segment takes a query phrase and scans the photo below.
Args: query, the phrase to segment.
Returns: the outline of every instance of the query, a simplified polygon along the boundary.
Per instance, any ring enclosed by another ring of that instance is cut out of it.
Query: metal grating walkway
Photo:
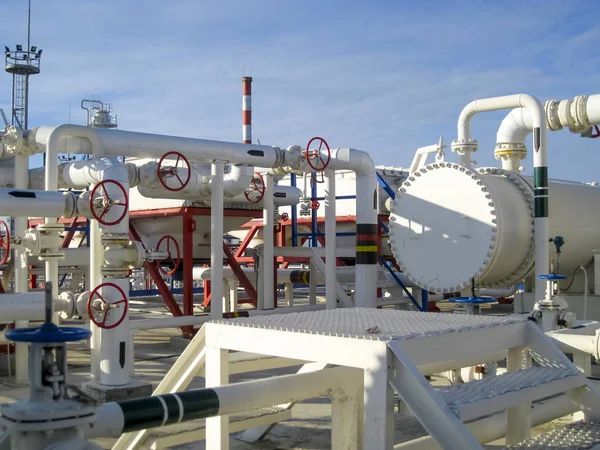
[[[295,332],[302,333],[385,341],[390,340],[403,340],[492,327],[527,321],[525,316],[512,315],[508,316],[478,316],[447,314],[424,314],[420,312],[360,308],[342,309],[259,316],[254,317],[223,320],[216,320],[212,322],[225,325]]]
[[[600,423],[596,422],[576,422],[561,428],[557,428],[549,433],[543,434],[535,438],[518,444],[505,447],[505,449],[518,450],[572,450],[595,449],[600,449]]]

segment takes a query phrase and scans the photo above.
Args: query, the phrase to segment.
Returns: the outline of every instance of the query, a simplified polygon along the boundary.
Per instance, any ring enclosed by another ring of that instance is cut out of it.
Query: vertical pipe
[[[336,201],[335,178],[335,170],[328,168],[325,172],[325,247],[325,252],[326,259],[325,263],[326,269],[325,277],[326,289],[326,309],[335,309],[337,306],[337,295],[336,290],[337,286],[336,253]]]
[[[15,258],[14,269],[15,293],[28,293],[28,275],[27,254],[21,249],[15,249],[13,257]],[[27,343],[15,343],[15,370],[16,382],[24,384],[28,383],[29,377],[29,347]],[[29,156],[17,155],[15,158],[15,188],[20,189],[27,189],[29,186]],[[27,217],[14,217],[14,231],[16,236],[23,236],[28,226],[28,221]],[[28,327],[28,321],[19,321],[14,325],[18,328],[24,328]]]
[[[101,241],[101,232],[97,220],[91,220],[89,230],[90,261],[89,274],[89,284],[90,290],[102,283],[101,268],[103,264],[103,249]],[[90,340],[91,364],[91,374],[93,379],[99,382],[101,377],[101,371],[100,366],[101,362],[100,349],[100,329],[90,321],[90,330],[92,333]]]
[[[274,197],[273,193],[274,189],[274,180],[271,174],[264,174],[265,190],[263,201],[264,210],[263,227],[264,255],[264,259],[262,263],[262,271],[264,275],[263,284],[264,309],[271,309],[275,307],[274,283],[277,281],[273,279],[275,270],[274,259]]]
[[[295,204],[291,206],[291,218],[292,226],[291,224],[292,234],[291,239],[293,248],[298,245],[298,216],[297,205]],[[297,187],[297,174],[290,174],[290,183],[292,187]]]
[[[355,298],[357,307],[368,307],[375,308],[377,304],[377,257],[378,221],[376,200],[377,180],[376,173],[358,176],[356,182],[357,202],[356,225],[356,283]]]
[[[243,95],[242,100],[242,122],[243,124],[242,129],[243,139],[243,143],[250,144],[252,143],[252,116],[251,93],[252,77],[242,77],[242,91]]]
[[[311,209],[311,247],[318,247],[317,233],[318,233],[318,209]],[[316,181],[316,175],[314,172],[311,176],[311,206],[312,208],[312,202],[316,201],[318,194]]]
[[[183,237],[182,241],[183,247],[183,299],[184,315],[193,315],[193,239],[193,233],[195,230],[195,222],[192,214],[188,208],[186,208],[183,214]],[[216,208],[213,204],[213,212]],[[205,296],[206,294],[206,287],[205,289]]]
[[[534,181],[534,234],[535,256],[535,302],[544,299],[545,285],[545,280],[539,279],[539,275],[550,274],[549,258],[550,248],[549,238],[550,234],[548,199],[548,167],[547,144],[547,131],[544,112],[542,105],[536,100],[535,101],[538,107],[538,111],[532,111],[533,115]],[[548,291],[547,295],[552,294]]]
[[[106,386],[121,386],[127,384],[130,380],[131,365],[132,358],[129,358],[127,353],[131,347],[130,342],[129,318],[127,312],[124,319],[117,327],[110,329],[103,329],[99,330],[101,344],[99,349],[100,361],[100,384]],[[107,278],[102,281],[105,283],[112,283],[120,287],[127,297],[129,290],[129,278]],[[113,301],[120,300],[119,295],[114,287],[101,288],[101,295],[110,303]],[[119,312],[114,313],[119,317]]]
[[[223,310],[223,228],[224,213],[223,209],[224,197],[223,187],[224,183],[224,164],[221,162],[213,162],[211,169],[211,270],[212,291],[211,310],[210,314],[211,318],[222,318]]]

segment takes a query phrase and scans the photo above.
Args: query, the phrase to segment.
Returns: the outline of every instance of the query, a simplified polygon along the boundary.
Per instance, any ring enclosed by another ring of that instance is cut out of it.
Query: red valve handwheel
[[[163,260],[157,261],[159,269],[163,274],[167,275],[171,275],[176,272],[181,261],[180,250],[177,242],[173,236],[169,235],[165,235],[158,241],[157,246],[157,251],[159,251],[162,243],[166,240],[166,250],[169,256]],[[168,262],[173,262],[173,269],[170,271],[163,269],[162,264]],[[174,246],[174,249],[176,253],[176,259],[173,258],[171,251],[171,242]]]
[[[187,158],[181,153],[174,151],[170,151],[163,155],[159,161],[158,166],[157,173],[159,181],[164,188],[172,192],[177,192],[183,190],[189,183],[191,175],[191,167]],[[162,166],[168,157],[174,157],[176,156],[175,166]],[[187,176],[184,181],[179,175],[178,169],[187,169]],[[168,179],[174,177],[177,181],[177,187],[171,187],[167,182]],[[184,164],[180,168],[179,166],[180,162]]]
[[[329,163],[331,158],[331,154],[330,147],[324,139],[320,137],[313,137],[307,144],[306,152],[305,156],[310,167],[315,171],[319,172],[325,170]],[[319,148],[316,150],[311,150],[310,147],[314,140],[319,143]],[[321,152],[324,145],[327,152],[327,156],[325,160]],[[316,160],[314,164],[310,160]]]
[[[590,138],[599,138],[600,136],[600,128],[596,125],[593,126],[593,131],[591,135],[590,134]]]
[[[100,328],[105,329],[111,329],[115,328],[122,323],[126,316],[128,309],[128,302],[125,292],[117,285],[113,283],[104,283],[97,286],[90,294],[87,304],[87,311],[91,321]],[[108,302],[105,299],[100,293],[99,291],[104,288],[111,288],[117,291],[118,296],[116,301]],[[111,309],[117,308],[113,305],[118,305],[121,304],[125,305],[121,308],[121,316],[113,324],[107,324],[107,320],[111,318]],[[101,308],[99,309],[93,306],[93,302],[97,299],[101,301]],[[98,313],[101,313],[101,318],[97,318]],[[93,307],[96,311],[91,311]]]
[[[259,203],[263,199],[265,192],[265,184],[264,179],[260,173],[256,172],[254,175],[252,182],[248,190],[245,191],[244,194],[248,201],[252,203]],[[257,200],[252,200],[250,196],[253,192],[258,192],[259,196]],[[257,184],[257,177],[260,184],[261,185]]]
[[[5,221],[0,220],[0,254],[1,256],[0,260],[0,264],[5,264],[8,260],[10,256],[10,251],[11,247],[10,240],[11,238],[10,233],[10,229]]]
[[[119,182],[109,179],[99,182],[92,190],[89,199],[89,205],[93,218],[95,219],[101,224],[108,226],[116,225],[122,221],[126,215],[128,210],[128,196],[126,190]],[[122,192],[124,200],[115,200],[111,199],[106,188],[106,186],[111,184],[117,186]],[[123,207],[123,212],[116,220],[109,222],[102,218],[114,207]],[[100,211],[97,211],[96,200],[103,198]]]
[[[313,200],[311,204],[311,208],[314,210],[318,210],[320,206],[320,205],[319,201],[315,200]]]
[[[287,221],[289,219],[289,215],[287,213],[283,213],[281,216],[281,220],[283,221]]]

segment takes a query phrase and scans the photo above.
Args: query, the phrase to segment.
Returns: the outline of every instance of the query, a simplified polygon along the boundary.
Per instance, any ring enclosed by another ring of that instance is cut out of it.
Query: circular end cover
[[[482,177],[471,169],[453,163],[436,163],[425,167],[411,174],[401,187],[392,205],[389,225],[391,249],[397,261],[407,277],[415,284],[427,290],[442,293],[458,291],[471,284],[471,280],[484,274],[491,262],[497,239],[496,214],[493,199]]]

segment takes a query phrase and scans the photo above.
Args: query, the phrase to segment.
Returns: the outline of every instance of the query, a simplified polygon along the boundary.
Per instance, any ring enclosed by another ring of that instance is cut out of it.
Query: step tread
[[[563,427],[558,427],[551,431],[540,435],[536,437],[511,446],[503,447],[506,449],[515,450],[536,449],[569,450],[592,449],[600,447],[600,422],[582,422],[575,422]]]
[[[200,430],[205,428],[205,423],[206,419],[197,419],[177,424],[169,425],[163,427],[159,427],[149,430],[149,439],[157,439],[192,431]],[[240,422],[244,420],[263,417],[277,414],[286,410],[286,408],[278,405],[270,407],[262,408],[230,415],[229,418],[230,423]]]
[[[578,377],[582,374],[574,367],[533,367],[533,368],[510,372],[500,375],[453,386],[442,388],[438,391],[450,408],[458,415],[460,409],[478,402],[495,399],[504,395],[548,384],[555,381],[573,377]]]

